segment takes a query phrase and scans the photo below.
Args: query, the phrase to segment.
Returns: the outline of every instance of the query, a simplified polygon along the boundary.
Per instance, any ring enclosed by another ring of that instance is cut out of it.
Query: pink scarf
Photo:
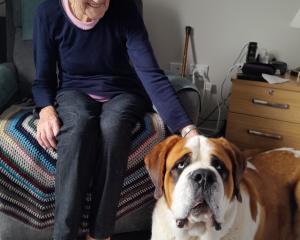
[[[61,0],[62,5],[64,10],[68,17],[74,25],[83,30],[89,30],[93,28],[98,22],[101,18],[87,22],[85,22],[81,21],[74,16],[71,9],[70,10],[69,0]],[[108,8],[109,2],[110,1],[106,0],[105,3],[106,9]],[[103,14],[104,16],[104,13]]]

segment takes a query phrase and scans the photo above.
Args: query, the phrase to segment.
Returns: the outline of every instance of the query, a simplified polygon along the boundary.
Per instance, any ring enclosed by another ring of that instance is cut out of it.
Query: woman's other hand
[[[43,108],[42,108],[39,114],[40,119],[38,120],[37,127],[37,140],[40,145],[45,149],[49,148],[56,149],[56,137],[59,131],[60,127],[60,123],[57,112],[53,106],[48,106]]]

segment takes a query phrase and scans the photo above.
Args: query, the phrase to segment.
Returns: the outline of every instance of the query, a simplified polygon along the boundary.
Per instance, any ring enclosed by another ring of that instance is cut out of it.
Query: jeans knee
[[[76,131],[82,133],[91,134],[96,131],[97,131],[97,128],[99,128],[99,118],[95,116],[92,116],[85,112],[81,111],[81,112],[76,113],[76,116],[73,121],[72,126]]]
[[[73,112],[65,113],[63,117],[61,118],[62,124],[58,137],[65,140],[72,141],[76,141],[83,137],[91,139],[98,137],[99,129],[99,118],[95,116],[91,116],[88,112],[84,111],[76,111],[78,112]]]
[[[57,96],[58,105],[57,109],[59,117],[62,123],[62,131],[74,134],[82,134],[88,132],[92,135],[93,130],[97,131],[96,130],[97,126],[99,129],[99,116],[101,108],[100,104],[92,99],[84,93],[74,90],[70,90],[59,93]]]
[[[129,121],[125,119],[117,118],[117,115],[116,118],[110,119],[111,118],[107,118],[101,119],[100,126],[101,135],[106,139],[118,138],[124,136],[130,136],[132,130],[136,124],[134,121]]]

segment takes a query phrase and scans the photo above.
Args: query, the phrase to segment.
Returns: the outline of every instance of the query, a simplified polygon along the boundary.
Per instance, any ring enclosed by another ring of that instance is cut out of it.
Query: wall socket
[[[202,89],[208,93],[215,94],[217,93],[217,86],[210,81],[209,76],[209,65],[205,64],[190,64],[190,71],[192,76],[194,72],[197,75],[193,76],[195,77],[195,83],[198,88],[198,89]],[[205,90],[204,87],[204,81],[205,83]]]
[[[182,63],[178,62],[170,62],[170,73],[174,75],[181,75],[182,71]],[[193,70],[196,65],[194,64],[189,64],[188,66],[187,64],[186,75],[190,75],[191,76],[193,72]]]
[[[196,83],[196,86],[200,89],[202,89],[204,86],[203,82],[200,81],[204,81],[204,77],[207,77],[209,74],[209,65],[205,64],[189,64],[187,67],[187,72],[186,70],[187,75],[193,76],[192,75],[194,70],[196,70],[198,73],[200,77],[201,78],[197,80],[201,82]],[[178,62],[170,62],[170,74],[175,75],[181,75],[182,67],[182,63]],[[215,85],[210,82],[206,82],[205,89],[206,92],[210,92],[212,94],[216,94],[217,90],[217,89],[216,85]]]
[[[186,71],[187,75],[192,75],[194,70],[198,71],[198,73],[202,76],[207,76],[208,74],[209,69],[209,65],[205,64],[189,64]],[[170,73],[174,75],[181,75],[182,67],[182,63],[178,62],[170,62]]]
[[[208,76],[209,74],[209,65],[205,64],[190,64],[190,74],[192,75],[194,71],[197,71],[199,75],[204,76]]]

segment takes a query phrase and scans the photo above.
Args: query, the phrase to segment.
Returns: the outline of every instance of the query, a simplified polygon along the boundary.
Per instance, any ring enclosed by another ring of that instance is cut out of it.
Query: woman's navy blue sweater
[[[74,89],[90,94],[111,98],[121,93],[128,92],[141,95],[150,98],[162,118],[172,131],[176,132],[192,122],[188,117],[180,104],[173,88],[156,61],[143,20],[133,0],[111,0],[110,6],[104,17],[90,30],[81,30],[72,23],[65,13],[59,0],[45,0],[38,6],[35,17],[33,37],[34,51],[34,57],[36,68],[36,78],[33,84],[33,95],[36,104],[39,108],[54,104],[57,92]]]

